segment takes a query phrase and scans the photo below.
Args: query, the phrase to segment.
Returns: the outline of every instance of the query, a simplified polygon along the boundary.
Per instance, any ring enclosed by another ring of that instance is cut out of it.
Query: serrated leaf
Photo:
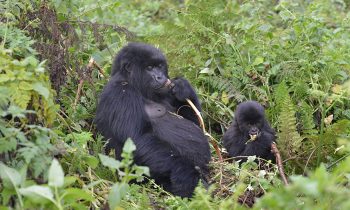
[[[123,148],[123,152],[130,153],[131,153],[136,150],[136,147],[132,140],[129,138],[128,138],[125,143]]]
[[[264,62],[264,59],[261,57],[256,57],[252,65],[255,66],[260,64]]]
[[[135,171],[137,183],[138,182],[144,181],[142,180],[144,179],[143,175],[150,176],[150,171],[148,167],[144,166],[136,166],[136,171]]]
[[[101,162],[103,165],[112,169],[119,169],[121,164],[120,161],[117,160],[108,156],[101,154],[99,154],[99,159],[100,157]]]
[[[108,196],[108,201],[110,208],[111,209],[115,209],[119,206],[122,199],[126,195],[129,190],[129,185],[125,183],[117,183],[113,185],[110,192]]]
[[[53,194],[50,188],[48,187],[36,185],[35,185],[28,187],[19,189],[19,192],[23,195],[27,197],[34,202],[39,203],[43,203],[49,201],[53,201]]]
[[[49,92],[48,88],[44,87],[42,83],[38,82],[36,84],[35,82],[32,86],[32,87],[37,93],[41,95],[47,100],[49,97]]]
[[[19,89],[22,90],[32,90],[33,88],[32,84],[29,83],[24,81],[21,81],[18,86]]]
[[[49,186],[56,187],[62,187],[64,183],[64,173],[62,168],[58,161],[55,159],[54,158],[49,169],[48,181]]]
[[[9,136],[5,137],[7,138],[0,138],[0,153],[3,153],[12,151],[16,149],[17,147],[17,142],[16,138]]]
[[[1,162],[0,163],[0,176],[5,187],[8,188],[13,189],[15,186],[19,186],[21,183],[21,177],[20,173],[16,170],[7,166]]]

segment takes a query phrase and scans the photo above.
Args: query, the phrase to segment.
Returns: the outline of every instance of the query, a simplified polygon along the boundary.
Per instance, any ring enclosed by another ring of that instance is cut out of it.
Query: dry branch
[[[271,145],[271,150],[274,155],[275,155],[276,159],[276,163],[281,177],[285,185],[288,185],[289,184],[285,174],[284,171],[283,167],[282,162],[281,156],[279,150],[278,150],[275,142],[274,141]]]
[[[217,144],[215,139],[206,131],[203,119],[201,116],[201,114],[191,100],[187,99],[186,100],[187,102],[191,107],[194,111],[199,121],[201,127],[205,135],[210,138],[210,142],[213,146],[215,150],[220,162],[222,162],[223,159],[219,148]]]
[[[82,88],[84,82],[87,78],[87,75],[84,74],[80,77],[82,77],[79,81],[78,88],[77,88],[75,100],[73,105],[73,109],[75,110],[79,100],[80,100]],[[104,72],[103,70],[96,62],[93,58],[91,58],[88,63],[87,68],[85,72],[91,72],[88,74],[91,74],[93,66],[94,67],[96,67],[101,75],[104,77],[106,77]]]

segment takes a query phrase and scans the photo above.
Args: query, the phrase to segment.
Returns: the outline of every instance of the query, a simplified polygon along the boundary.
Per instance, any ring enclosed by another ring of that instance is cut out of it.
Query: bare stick
[[[209,136],[210,142],[213,146],[215,150],[220,162],[222,162],[223,159],[219,148],[217,144],[215,139],[206,131],[203,119],[200,112],[199,111],[190,99],[186,99],[187,102],[191,107],[194,111],[197,117],[201,127],[204,133],[208,138]]]
[[[80,79],[79,81],[78,88],[76,94],[75,100],[73,105],[73,109],[75,110],[78,102],[80,98],[82,88],[84,81],[84,79]]]
[[[289,184],[285,174],[284,171],[283,167],[282,162],[281,156],[279,150],[278,150],[275,142],[274,141],[271,145],[271,150],[274,155],[275,155],[276,159],[276,163],[281,177],[285,185],[288,185]]]
[[[75,110],[78,102],[80,98],[83,84],[85,80],[86,77],[84,73],[81,77],[82,77],[79,81],[78,88],[76,94],[75,100],[73,105],[73,109]],[[91,68],[92,69],[94,65],[94,60],[91,58],[87,66],[87,71],[85,72],[90,72]]]
[[[89,62],[89,64],[92,63],[92,65],[96,67],[101,75],[106,78],[106,76],[103,69],[99,66],[93,58],[91,58]]]

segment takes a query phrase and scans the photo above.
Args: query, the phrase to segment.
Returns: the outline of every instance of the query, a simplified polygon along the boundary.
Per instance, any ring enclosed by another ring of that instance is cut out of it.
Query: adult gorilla
[[[207,165],[210,160],[210,149],[207,139],[199,127],[196,115],[186,102],[186,98],[190,99],[200,111],[201,109],[196,93],[187,80],[183,78],[168,79],[168,72],[166,59],[162,52],[152,46],[140,43],[130,43],[121,50],[116,57],[112,69],[112,77],[101,94],[95,121],[98,129],[108,141],[107,150],[115,149],[117,159],[121,159],[121,153],[124,142],[129,137],[134,141],[136,148],[134,159],[136,164],[150,167],[151,177],[166,190],[182,197],[190,197],[201,176],[208,173]]]

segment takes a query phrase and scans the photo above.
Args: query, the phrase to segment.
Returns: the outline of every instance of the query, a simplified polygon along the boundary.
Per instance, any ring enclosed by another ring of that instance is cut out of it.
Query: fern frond
[[[296,110],[292,100],[290,98],[287,86],[283,81],[277,88],[275,94],[275,99],[277,107],[279,111],[278,122],[278,131],[279,129],[278,136],[279,147],[281,152],[289,157],[293,156],[298,150],[301,146],[303,139],[297,131],[295,113],[296,115]]]
[[[241,94],[233,84],[233,82],[225,78],[218,76],[212,75],[214,76],[207,77],[203,77],[202,80],[205,84],[207,84],[212,88],[215,90],[217,90],[220,92],[226,92],[227,94],[228,99],[232,99],[232,98],[238,102],[241,102],[245,100],[246,98],[245,96]]]

